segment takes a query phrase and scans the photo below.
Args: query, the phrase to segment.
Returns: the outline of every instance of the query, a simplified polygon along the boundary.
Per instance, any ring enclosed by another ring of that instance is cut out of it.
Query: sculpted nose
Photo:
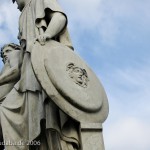
[[[3,53],[3,58],[7,59],[7,54],[5,53]]]

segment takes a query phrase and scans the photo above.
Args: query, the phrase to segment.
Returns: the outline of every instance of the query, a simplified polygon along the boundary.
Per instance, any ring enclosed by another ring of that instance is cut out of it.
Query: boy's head
[[[20,50],[22,48],[18,45],[13,43],[8,44],[4,45],[1,49],[1,56],[4,63],[7,61],[8,57],[8,56],[12,51],[16,50]]]

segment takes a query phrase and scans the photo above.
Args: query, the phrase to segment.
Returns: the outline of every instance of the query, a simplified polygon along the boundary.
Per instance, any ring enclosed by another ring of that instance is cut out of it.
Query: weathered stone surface
[[[16,2],[21,13],[19,21],[19,35],[18,35],[20,46],[8,46],[3,48],[2,56],[5,64],[0,76],[0,114],[2,130],[0,133],[0,141],[10,142],[13,145],[5,145],[5,149],[10,150],[26,150],[30,149],[35,150],[37,149],[42,150],[104,150],[104,146],[102,132],[102,124],[108,116],[108,102],[106,94],[102,85],[94,73],[82,59],[73,51],[73,47],[67,29],[67,17],[58,4],[56,0],[13,0],[11,1]],[[18,52],[13,50],[13,49],[22,49]]]
[[[108,103],[106,95],[104,90],[101,84],[96,76],[83,60],[67,47],[55,41],[51,40],[52,41],[47,42],[45,46],[41,46],[38,42],[33,46],[31,58],[34,71],[37,77],[43,88],[46,92],[51,98],[63,111],[76,120],[80,122],[103,122],[106,118],[108,114]],[[83,87],[73,81],[70,77],[66,69],[70,63],[70,62],[86,70],[88,76],[87,87]],[[38,48],[38,53],[36,52]]]
[[[83,150],[104,150],[104,144],[103,139],[102,130],[91,129],[87,130],[85,129],[81,129],[81,135],[83,146]]]

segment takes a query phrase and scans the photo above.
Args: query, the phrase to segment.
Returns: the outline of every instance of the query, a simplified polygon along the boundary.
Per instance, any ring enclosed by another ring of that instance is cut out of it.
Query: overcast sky
[[[100,79],[104,86],[109,100],[110,110],[108,118],[104,124],[104,139],[106,150],[150,150],[150,141],[149,143],[150,135],[150,41],[149,43],[150,35],[150,0],[59,0],[62,7],[68,16],[69,21],[68,25],[72,40],[77,53],[88,63]],[[11,0],[1,0],[0,11],[0,46],[7,43],[12,42],[18,43],[17,37],[18,29],[18,22],[19,12],[16,5],[12,5]]]

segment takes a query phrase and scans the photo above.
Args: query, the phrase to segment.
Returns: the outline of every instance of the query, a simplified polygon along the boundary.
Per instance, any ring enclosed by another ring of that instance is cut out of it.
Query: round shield
[[[81,122],[102,122],[106,119],[108,112],[108,104],[106,95],[104,90],[100,82],[96,76],[93,72],[81,58],[73,51],[69,48],[55,41],[50,41],[45,44],[47,45],[42,46],[37,42],[33,47],[31,55],[31,59],[34,71],[41,85],[46,92],[49,97],[54,101],[56,105],[66,113],[75,119]]]

